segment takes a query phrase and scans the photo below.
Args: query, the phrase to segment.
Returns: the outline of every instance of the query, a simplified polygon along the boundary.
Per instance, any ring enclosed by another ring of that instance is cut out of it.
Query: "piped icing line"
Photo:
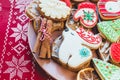
[[[112,43],[110,49],[110,55],[113,61],[117,63],[120,63],[120,43]]]
[[[93,60],[94,66],[97,72],[101,78],[103,80],[120,80],[120,68],[116,66],[101,60],[96,58],[91,59]]]
[[[116,0],[111,0],[113,1],[107,0],[99,0],[98,5],[99,12],[104,18],[109,19],[114,19],[120,17],[120,2]]]
[[[88,28],[91,28],[95,26],[97,22],[98,19],[96,11],[96,5],[92,3],[88,2],[83,2],[78,5],[78,9],[75,13],[73,19],[76,21],[80,20],[80,21],[83,25],[84,26]]]
[[[81,44],[81,40],[79,36],[76,32],[76,31],[73,30],[69,28],[68,28],[64,30],[62,34],[63,38],[63,43],[62,41],[61,45],[59,49],[59,53],[57,54],[59,54],[59,58],[61,62],[62,62],[70,67],[75,68],[77,68],[84,63],[89,61],[90,59],[91,61],[92,56],[92,52],[91,51],[88,47],[84,46]]]
[[[97,44],[101,43],[102,40],[100,36],[98,35],[94,35],[92,31],[88,30],[90,31],[86,31],[83,27],[79,27],[76,31],[81,38],[87,42],[91,44]]]
[[[41,10],[45,15],[46,16],[50,17],[51,18],[56,19],[57,18],[58,19],[65,18],[69,15],[71,10],[70,7],[67,6],[65,2],[57,0],[48,0],[50,1],[44,0],[39,1],[41,2],[39,5],[39,6],[41,9]]]

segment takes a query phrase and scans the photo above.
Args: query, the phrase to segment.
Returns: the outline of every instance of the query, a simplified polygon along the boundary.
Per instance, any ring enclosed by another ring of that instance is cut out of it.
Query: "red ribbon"
[[[39,32],[42,32],[42,34],[40,38],[40,42],[41,41],[45,40],[46,37],[50,39],[51,41],[51,36],[49,32],[48,31],[49,23],[48,25],[43,19],[41,25]],[[45,25],[47,24],[48,26]]]

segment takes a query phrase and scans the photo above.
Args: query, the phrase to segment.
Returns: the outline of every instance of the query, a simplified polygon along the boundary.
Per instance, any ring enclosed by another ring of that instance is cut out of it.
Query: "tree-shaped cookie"
[[[119,40],[120,36],[120,19],[116,19],[118,20],[108,21],[104,21],[97,24],[98,25],[98,29],[100,33],[103,37],[104,38],[105,38],[111,42],[117,42]]]
[[[94,66],[97,72],[102,80],[120,80],[120,68],[116,66],[111,64],[95,58],[93,60]]]

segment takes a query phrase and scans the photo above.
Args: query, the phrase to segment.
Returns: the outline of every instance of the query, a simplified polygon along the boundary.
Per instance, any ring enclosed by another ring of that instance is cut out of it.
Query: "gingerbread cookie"
[[[93,32],[89,30],[88,31],[83,28],[84,27],[79,27],[76,31],[80,38],[81,39],[81,43],[91,48],[92,49],[98,49],[102,42],[102,39],[99,34],[93,34]]]
[[[70,9],[71,11],[70,7],[67,6],[65,2],[57,0],[48,0],[50,1],[44,0],[40,0],[40,3],[38,9],[41,15],[48,18],[49,19],[51,19],[55,21],[65,21],[70,14]]]
[[[69,29],[65,29],[62,34],[64,39],[63,40],[59,49],[59,54],[58,52],[59,60],[65,65],[69,67],[67,68],[73,71],[78,71],[84,67],[87,67],[92,57],[92,53],[90,49],[85,46],[81,45],[81,41],[79,36],[76,32],[76,31],[71,30],[73,29],[67,28]]]
[[[120,73],[120,68],[116,66],[101,60],[100,60],[96,58],[93,59],[94,67],[95,69],[99,76],[100,76],[101,80],[120,80],[120,75],[119,77]]]
[[[113,1],[109,0],[99,0],[98,5],[97,3],[98,7],[98,10],[102,19],[104,20],[108,20],[113,19],[120,18],[120,1],[116,0],[111,0]]]
[[[96,5],[92,3],[88,2],[83,2],[78,5],[78,9],[74,15],[74,20],[76,21],[80,20],[80,23],[87,28],[93,28],[97,23],[98,18],[96,12]]]
[[[52,31],[50,32],[58,31],[59,30],[63,30],[64,28],[64,22],[63,21],[59,22],[57,22],[53,21],[52,27]]]
[[[37,18],[39,15],[40,17],[39,11],[38,13],[37,9],[39,2],[38,0],[34,1],[33,1],[30,3],[31,4],[27,6],[26,11],[25,11],[28,17],[33,20]]]
[[[110,49],[110,53],[111,59],[114,61],[112,62],[119,63],[120,63],[120,43],[112,43]]]
[[[118,20],[110,21],[104,21],[97,24],[98,25],[98,29],[101,34],[101,37],[102,35],[104,39],[105,38],[111,42],[117,42],[120,38],[120,25],[119,27],[120,23],[120,19],[116,19]]]
[[[65,24],[65,26],[74,30],[76,30],[78,27],[79,26],[79,22],[75,22],[73,19],[73,16],[76,11],[76,9],[72,9],[71,12],[71,13]]]

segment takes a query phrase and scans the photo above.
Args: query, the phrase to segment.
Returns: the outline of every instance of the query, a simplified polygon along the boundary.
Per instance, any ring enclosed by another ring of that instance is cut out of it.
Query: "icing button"
[[[82,48],[81,50],[80,48],[80,55],[83,57],[88,57],[90,55],[90,51],[86,48]]]

